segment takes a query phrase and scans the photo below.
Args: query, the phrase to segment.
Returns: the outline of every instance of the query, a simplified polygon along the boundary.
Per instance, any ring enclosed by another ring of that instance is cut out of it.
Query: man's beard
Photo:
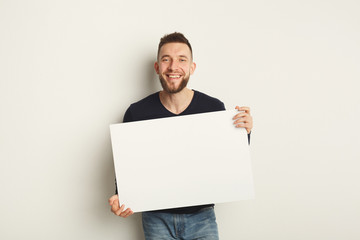
[[[177,88],[169,88],[169,87],[166,81],[162,76],[163,75],[159,75],[159,79],[164,91],[168,93],[173,93],[171,94],[177,93],[181,91],[186,87],[189,80],[190,76],[184,77]]]

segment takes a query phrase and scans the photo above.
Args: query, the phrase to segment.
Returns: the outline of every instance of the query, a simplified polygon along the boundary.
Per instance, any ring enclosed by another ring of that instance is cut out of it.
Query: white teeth
[[[177,75],[169,75],[170,78],[179,78],[181,76]]]

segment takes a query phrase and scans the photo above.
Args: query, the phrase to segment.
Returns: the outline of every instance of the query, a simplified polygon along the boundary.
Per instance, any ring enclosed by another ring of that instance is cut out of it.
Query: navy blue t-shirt
[[[175,114],[166,109],[160,101],[159,92],[152,94],[145,98],[137,102],[130,105],[126,112],[124,116],[123,122],[128,122],[161,118],[193,114],[211,112],[225,110],[225,106],[220,100],[216,99],[198,91],[194,90],[194,95],[192,100],[188,107],[184,111],[179,114]]]

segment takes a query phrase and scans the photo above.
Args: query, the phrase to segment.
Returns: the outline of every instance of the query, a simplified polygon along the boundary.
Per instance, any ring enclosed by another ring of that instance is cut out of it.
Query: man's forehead
[[[191,53],[190,49],[187,44],[174,42],[175,43],[167,43],[162,46],[160,50],[160,57],[164,55],[182,55],[191,57]]]

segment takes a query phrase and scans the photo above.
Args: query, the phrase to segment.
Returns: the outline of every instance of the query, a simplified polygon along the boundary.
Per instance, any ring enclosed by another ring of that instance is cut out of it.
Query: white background
[[[156,0],[152,1],[68,0],[50,1],[0,0],[0,179],[1,183],[0,226],[0,239],[114,239],[143,240],[139,213],[126,220],[113,216],[106,201],[114,193],[114,174],[109,129],[109,124],[120,122],[129,104],[159,89],[158,81],[153,69],[158,41],[163,34],[175,31],[183,32],[192,42],[197,68],[189,86],[221,99],[229,109],[237,105],[249,105],[252,109],[254,124],[251,146],[256,196],[255,200],[216,205],[216,211],[221,239],[277,240],[298,239],[342,239],[353,240],[360,238],[360,176],[359,98],[360,60],[360,2],[355,0],[335,1],[314,0],[294,1],[277,0],[269,1],[188,1]]]

